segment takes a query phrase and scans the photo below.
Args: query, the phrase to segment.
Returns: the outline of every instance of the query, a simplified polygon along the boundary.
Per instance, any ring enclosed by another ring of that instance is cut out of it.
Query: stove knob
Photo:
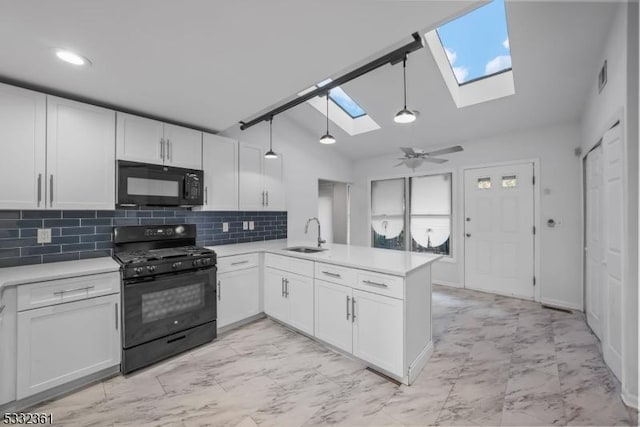
[[[155,272],[156,270],[156,266],[150,265],[152,266],[147,266],[147,270],[151,273]]]
[[[180,262],[176,262],[172,264],[172,268],[175,269],[179,268],[180,267],[182,263]]]
[[[205,265],[209,265],[211,262],[212,261],[208,258],[204,258],[206,259],[203,259],[203,264]]]
[[[135,268],[134,269],[134,273],[137,275],[142,273],[142,269],[141,267],[137,267]]]
[[[202,259],[197,259],[193,261],[193,266],[198,266],[202,265]]]

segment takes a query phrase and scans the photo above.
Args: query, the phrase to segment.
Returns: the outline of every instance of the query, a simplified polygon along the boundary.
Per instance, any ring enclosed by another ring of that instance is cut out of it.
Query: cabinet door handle
[[[160,159],[163,160],[164,160],[164,138],[161,138],[160,141]]]
[[[217,284],[218,290],[218,301],[221,301],[221,282],[219,279]]]
[[[349,309],[350,297],[348,296],[346,296],[346,319],[349,320],[350,318],[350,313]]]
[[[340,274],[326,271],[322,271],[323,274],[333,277],[337,278],[341,278],[341,276]]]
[[[115,329],[118,330],[119,324],[118,317],[119,312],[118,311],[118,303],[116,303],[115,306]]]
[[[237,265],[245,264],[249,262],[248,260],[244,260],[242,261],[234,262],[230,265],[234,266]]]
[[[356,301],[354,296],[351,301],[352,303],[352,323],[354,323],[356,318],[355,309],[355,307]]]
[[[40,205],[42,198],[42,174],[38,174],[37,183],[37,207],[40,207]]]
[[[204,202],[206,206],[208,203],[208,188],[209,187],[205,186],[205,192],[204,196],[205,199]]]
[[[381,287],[384,288],[388,288],[388,286],[387,284],[375,282],[367,280],[363,280],[363,283],[368,285]]]
[[[266,192],[262,191],[262,206],[265,206],[265,193]]]
[[[170,162],[172,159],[172,145],[170,139],[168,139],[166,140],[167,146],[167,157]]]
[[[266,193],[266,205],[268,208],[269,204],[269,195],[268,191],[264,192]]]
[[[283,297],[285,296],[284,285],[284,278],[281,278],[281,296]]]
[[[91,289],[95,288],[95,286],[88,286],[86,287],[78,288],[65,290],[53,292],[55,293],[52,294],[57,295],[62,295],[66,293],[74,292],[79,291],[87,291]]]
[[[53,188],[54,178],[52,173],[50,176],[49,194],[50,192],[50,207],[52,207],[54,196],[54,192]]]
[[[285,286],[285,297],[288,298],[289,296],[289,290],[288,283],[289,285],[289,280],[285,278],[284,280]]]

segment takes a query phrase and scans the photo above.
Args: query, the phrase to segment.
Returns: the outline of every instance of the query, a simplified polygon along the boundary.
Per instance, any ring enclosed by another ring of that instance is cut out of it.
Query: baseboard
[[[429,360],[433,353],[434,349],[433,341],[431,340],[414,361],[409,367],[408,373],[407,377],[408,377],[407,385],[411,385],[419,375]]]
[[[267,317],[263,311],[259,313],[245,319],[227,325],[223,327],[217,328],[217,332],[219,336],[237,328],[248,324],[260,319]]]
[[[434,285],[440,285],[448,287],[457,288],[464,288],[463,284],[452,282],[445,281],[439,280],[436,280],[432,281],[433,286]]]
[[[639,409],[639,401],[638,394],[634,394],[630,393],[623,387],[621,395],[621,398],[626,406],[633,408],[637,410]]]
[[[583,311],[583,308],[575,304],[553,299],[545,298],[541,298],[540,304],[547,305],[553,307],[568,309],[581,312]]]

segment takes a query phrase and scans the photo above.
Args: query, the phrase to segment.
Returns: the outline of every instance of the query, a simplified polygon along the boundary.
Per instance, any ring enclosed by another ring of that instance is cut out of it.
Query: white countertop
[[[287,239],[213,246],[208,247],[216,252],[218,257],[223,257],[260,252],[265,252],[288,256],[337,265],[362,269],[400,276],[405,276],[410,272],[440,259],[441,255],[426,254],[341,244],[323,244],[322,247],[328,250],[316,253],[301,253],[283,250],[287,247],[301,246],[316,247],[317,243],[310,241],[295,241]]]
[[[110,256],[92,259],[41,264],[22,266],[4,268],[0,269],[0,293],[4,287],[20,285],[30,283],[73,277],[105,273],[118,271],[120,267]]]

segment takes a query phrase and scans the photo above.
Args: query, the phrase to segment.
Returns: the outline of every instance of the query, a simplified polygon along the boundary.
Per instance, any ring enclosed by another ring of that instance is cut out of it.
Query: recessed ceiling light
[[[61,60],[74,65],[79,66],[89,65],[92,63],[88,59],[71,51],[62,49],[56,49],[56,56]]]

